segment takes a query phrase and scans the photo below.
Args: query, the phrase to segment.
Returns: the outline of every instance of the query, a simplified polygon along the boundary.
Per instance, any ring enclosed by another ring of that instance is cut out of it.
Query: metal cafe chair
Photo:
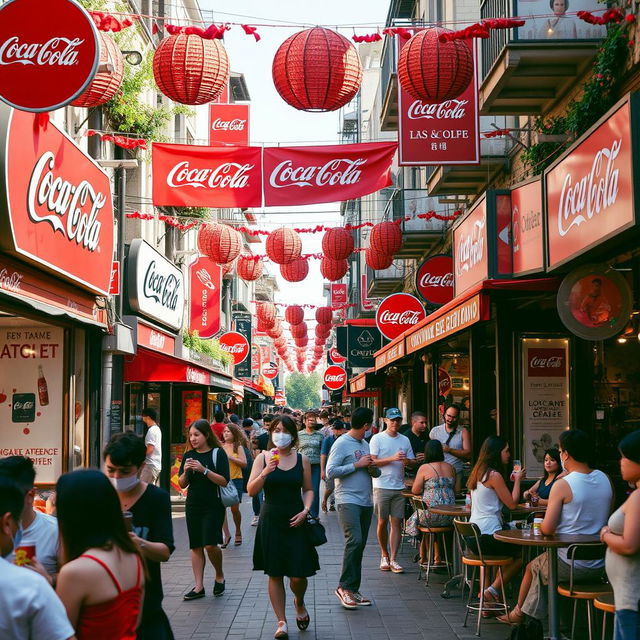
[[[420,533],[420,543],[427,535],[428,546],[426,563],[420,562],[419,565],[418,580],[421,580],[423,575],[425,576],[425,586],[428,586],[430,573],[433,566],[432,558],[435,544],[439,536],[443,551],[447,573],[451,578],[451,562],[449,561],[446,534],[453,531],[453,526],[436,527],[424,526],[420,525],[420,520],[419,515],[421,512],[428,513],[428,508],[425,502],[420,497],[413,497],[411,501],[414,511],[418,516],[417,528]]]

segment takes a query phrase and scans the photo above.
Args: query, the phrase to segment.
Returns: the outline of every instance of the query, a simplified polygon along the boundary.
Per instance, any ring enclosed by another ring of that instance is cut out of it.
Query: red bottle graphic
[[[47,406],[49,402],[48,388],[46,380],[44,376],[42,366],[38,366],[38,379],[37,383],[39,402],[41,406]]]

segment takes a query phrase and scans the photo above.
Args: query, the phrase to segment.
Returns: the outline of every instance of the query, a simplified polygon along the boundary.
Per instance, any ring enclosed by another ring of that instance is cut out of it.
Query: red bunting
[[[607,10],[600,17],[594,16],[590,11],[577,11],[577,17],[589,24],[596,25],[606,25],[610,23],[620,24],[625,18],[623,10],[619,8],[612,8]]]
[[[120,147],[131,150],[139,148],[145,150],[147,149],[147,141],[144,139],[133,138],[117,135],[105,133],[105,134],[99,132],[91,129],[89,129],[85,135],[88,136],[99,136],[102,141],[111,142]]]
[[[492,138],[510,135],[511,131],[510,129],[498,129],[496,130],[487,132],[483,132],[482,135],[486,138]]]
[[[241,26],[244,31],[247,35],[251,35],[254,36],[256,42],[260,41],[261,37],[257,32],[257,28],[255,27],[243,24]]]
[[[212,23],[206,30],[195,26],[182,26],[167,24],[165,26],[166,31],[171,35],[185,34],[186,35],[198,35],[204,39],[223,39],[225,32],[231,29],[229,24],[220,25],[219,27]]]
[[[525,20],[519,19],[501,18],[483,20],[482,22],[473,24],[461,30],[442,33],[439,37],[440,42],[444,42],[458,40],[463,40],[471,38],[477,38],[486,39],[490,37],[490,30],[506,29],[524,26]]]
[[[192,222],[185,224],[180,223],[173,217],[161,215],[155,216],[151,214],[145,214],[137,212],[127,213],[126,218],[146,220],[152,220],[157,219],[169,225],[182,231],[187,231],[199,224],[196,222]]]
[[[363,35],[359,36],[354,34],[352,37],[352,40],[357,43],[370,43],[382,40],[382,36],[379,32],[375,32],[377,33]]]
[[[391,37],[397,35],[403,39],[408,40],[412,37],[411,31],[405,28],[401,27],[392,27],[383,29],[382,33]]]
[[[97,11],[89,11],[97,29],[106,32],[119,32],[133,25],[134,21],[140,19],[140,15],[131,15],[125,19],[120,19],[111,14]]]

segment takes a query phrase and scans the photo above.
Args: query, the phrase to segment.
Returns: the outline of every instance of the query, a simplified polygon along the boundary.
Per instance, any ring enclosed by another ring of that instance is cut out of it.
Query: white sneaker
[[[380,567],[379,567],[381,571],[389,571],[390,567],[389,558],[385,556],[381,557]]]
[[[257,526],[257,525],[259,521],[259,516],[253,516],[253,518],[251,522],[251,526]]]
[[[394,560],[389,563],[389,568],[392,572],[397,573],[403,573],[404,571],[403,567],[400,565]]]

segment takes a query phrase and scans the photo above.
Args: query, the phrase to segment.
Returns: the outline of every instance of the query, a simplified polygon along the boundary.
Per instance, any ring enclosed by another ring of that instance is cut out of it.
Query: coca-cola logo
[[[225,162],[214,168],[192,168],[188,160],[176,164],[169,172],[166,181],[169,187],[178,188],[187,187],[217,189],[242,189],[247,186],[251,172],[255,166],[247,163]]]
[[[437,104],[428,104],[418,100],[414,101],[409,107],[407,112],[409,119],[413,120],[420,119],[461,119],[465,117],[468,100],[453,99]]]
[[[149,342],[150,346],[154,347],[160,350],[164,350],[166,339],[166,335],[160,332],[155,331],[151,329],[149,337]]]
[[[448,255],[433,256],[422,263],[418,268],[416,272],[416,289],[422,298],[431,304],[439,306],[448,302],[453,299],[454,291],[453,258]]]
[[[163,274],[158,271],[156,261],[152,261],[149,265],[144,276],[143,292],[145,297],[155,300],[157,303],[170,310],[175,311],[176,309],[179,297],[179,289],[182,283],[173,273]]]
[[[330,160],[321,166],[306,166],[294,167],[292,160],[285,160],[277,165],[269,177],[269,184],[275,188],[284,188],[296,186],[301,188],[315,186],[319,187],[352,185],[358,183],[363,174],[360,169],[368,161],[364,158],[353,159],[339,158]]]
[[[324,379],[324,385],[329,389],[334,391],[342,388],[346,384],[347,376],[346,370],[338,366],[330,366],[325,371],[323,381]]]
[[[20,42],[19,36],[13,36],[0,44],[0,65],[20,64],[26,65],[72,66],[78,62],[79,46],[85,42],[78,38],[71,39],[62,37],[54,37],[43,43],[36,43]]]
[[[187,382],[195,384],[209,384],[208,376],[205,372],[191,367],[187,367],[185,377]]]
[[[414,326],[426,316],[424,308],[418,299],[410,294],[398,293],[389,296],[380,304],[376,313],[376,323],[381,333],[391,341],[408,329]]]
[[[528,352],[528,374],[532,377],[561,377],[566,375],[566,353],[564,349],[558,348],[530,348]]]
[[[338,364],[346,361],[346,357],[342,356],[335,347],[332,347],[329,352],[330,357],[333,362]]]
[[[563,358],[555,356],[555,357],[544,358],[538,357],[532,357],[530,361],[530,368],[558,368],[562,366],[563,362]]]
[[[32,401],[27,401],[23,402],[17,401],[18,402],[14,402],[13,407],[16,411],[23,410],[25,411],[33,409],[35,407],[35,403]]]
[[[456,246],[456,276],[458,277],[473,270],[475,266],[483,263],[485,256],[485,219],[474,220],[470,229],[465,228],[461,230],[460,236]]]
[[[271,362],[263,366],[262,371],[263,376],[271,380],[276,378],[278,374],[278,368],[276,364]]]
[[[216,118],[211,125],[212,129],[218,131],[244,131],[247,125],[247,121],[243,119],[238,118],[226,121],[221,118]]]
[[[21,287],[21,283],[23,279],[24,275],[15,271],[11,272],[5,268],[0,270],[0,288],[10,291],[16,292],[20,291]]]
[[[249,353],[249,344],[246,337],[237,332],[227,332],[220,337],[219,341],[222,349],[233,357],[233,364],[238,365],[246,359]]]

